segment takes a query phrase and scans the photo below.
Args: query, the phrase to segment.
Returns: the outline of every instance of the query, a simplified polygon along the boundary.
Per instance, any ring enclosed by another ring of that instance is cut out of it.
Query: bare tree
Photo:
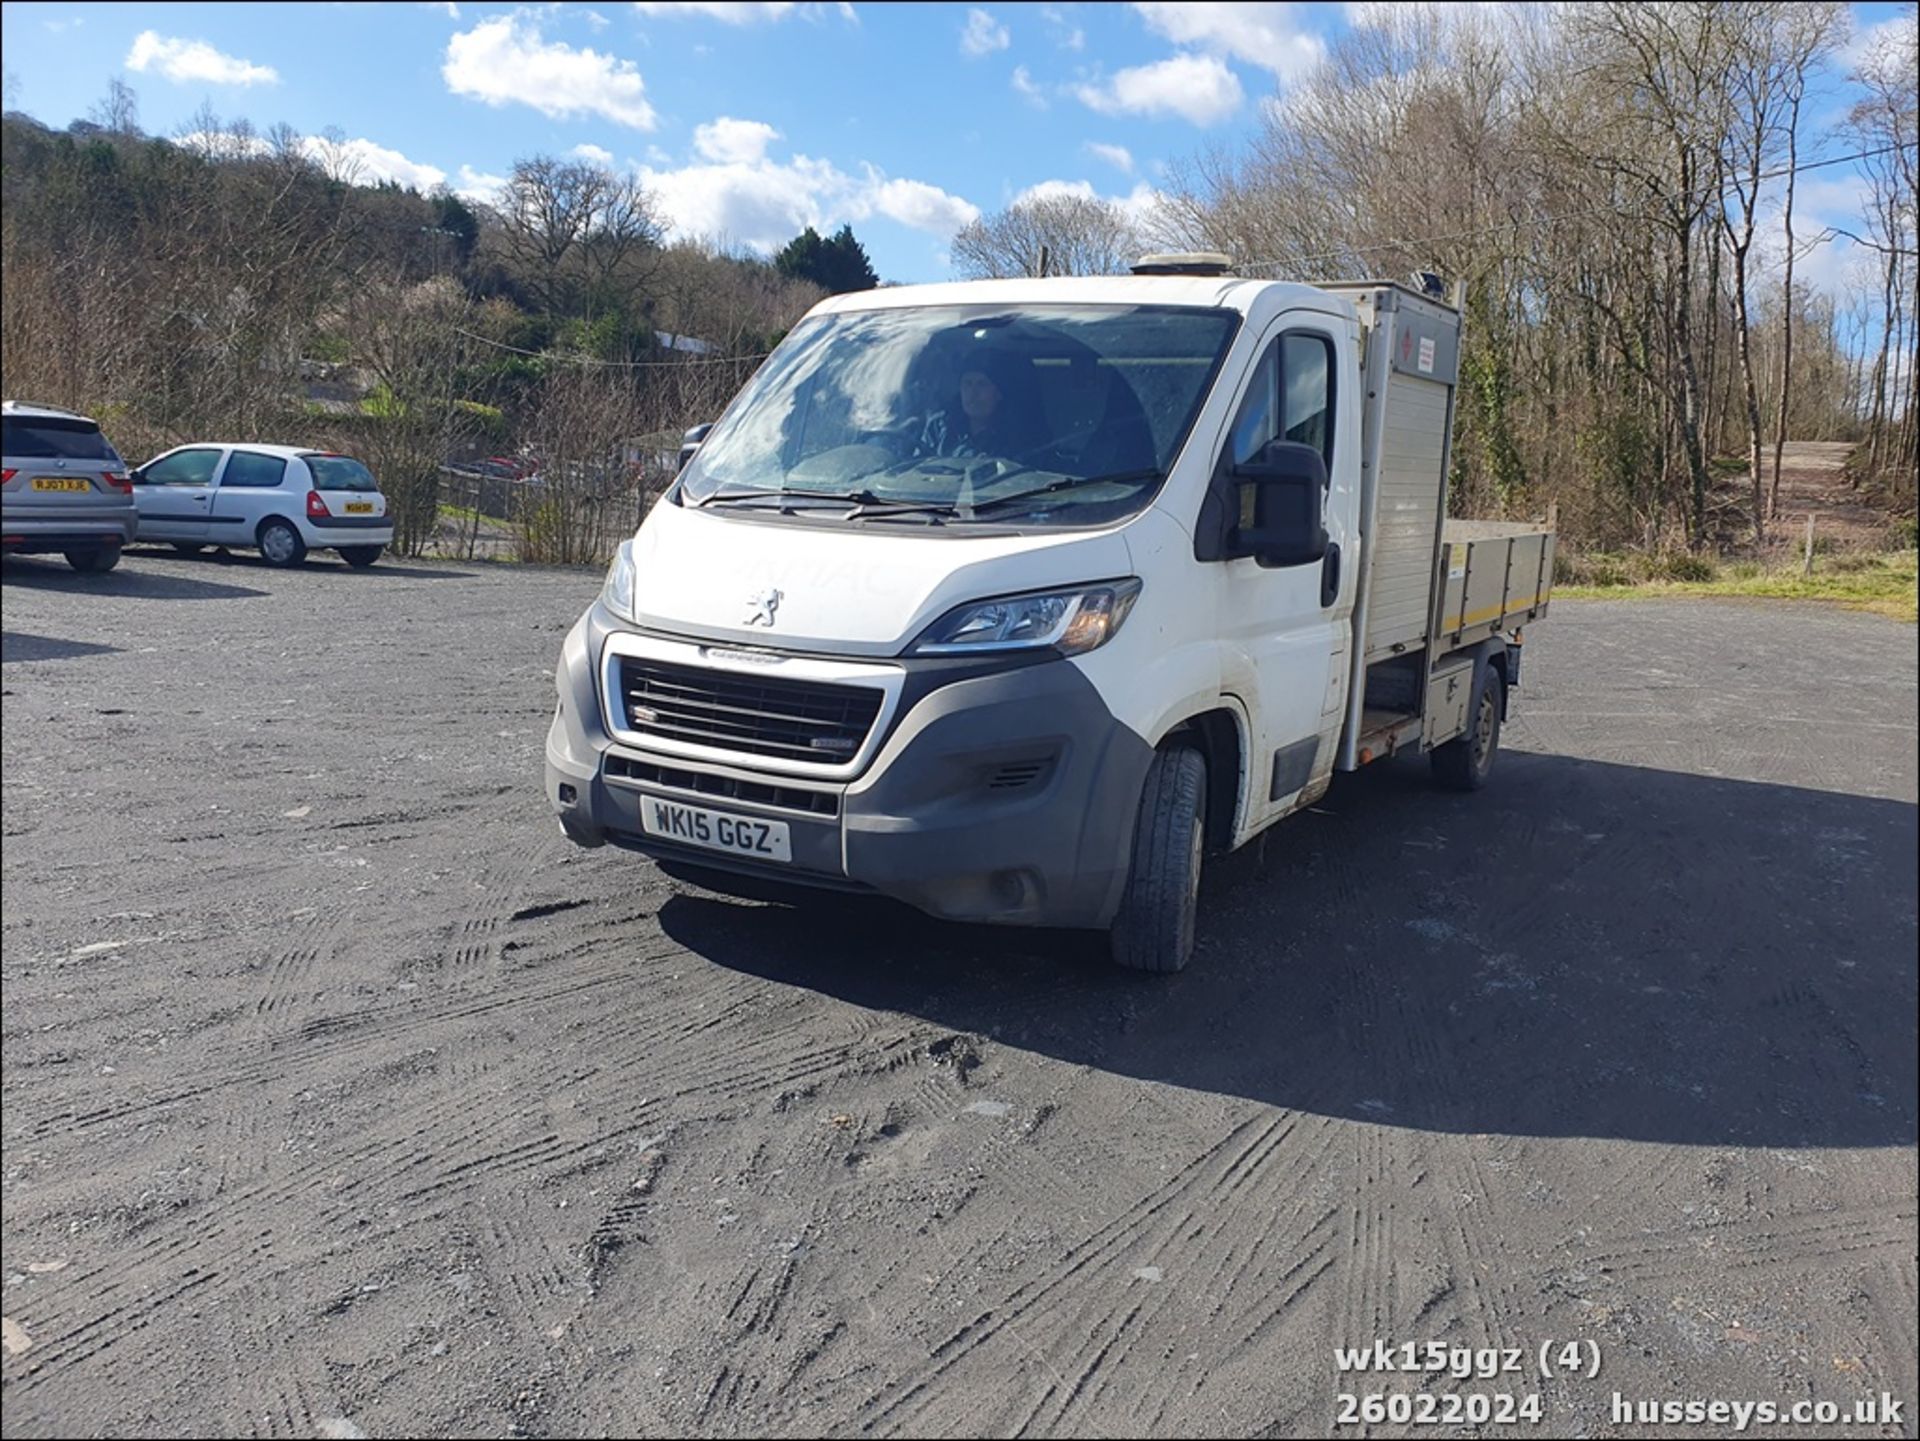
[[[1762,463],[1763,438],[1758,390],[1755,378],[1749,304],[1749,263],[1757,227],[1763,177],[1781,142],[1780,112],[1791,70],[1779,9],[1768,5],[1738,6],[1732,19],[1735,59],[1728,69],[1734,113],[1728,129],[1724,165],[1734,204],[1719,206],[1718,218],[1733,264],[1733,308],[1744,401],[1753,533],[1756,545],[1764,543],[1766,511]]]
[[[1593,164],[1631,179],[1650,218],[1668,236],[1666,331],[1679,375],[1681,440],[1689,480],[1688,533],[1695,547],[1706,542],[1707,465],[1702,436],[1702,379],[1695,342],[1695,258],[1707,209],[1717,198],[1715,164],[1728,124],[1731,54],[1728,13],[1710,0],[1680,0],[1656,7],[1611,0],[1573,13],[1571,22],[1587,72],[1622,102],[1591,156]]]
[[[588,279],[587,304],[615,304],[624,309],[649,286],[657,271],[657,253],[666,227],[658,198],[634,175],[620,176],[609,173],[580,249]]]
[[[1904,339],[1919,277],[1915,263],[1920,257],[1920,217],[1916,217],[1916,149],[1920,147],[1920,103],[1911,80],[1920,52],[1913,10],[1858,66],[1854,77],[1868,92],[1850,111],[1850,126],[1870,154],[1861,163],[1869,182],[1867,235],[1850,237],[1879,254],[1881,262],[1881,322],[1868,403],[1867,473],[1876,476],[1889,469],[1910,489],[1915,460],[1916,418],[1913,397],[1915,351]],[[1905,384],[1907,396],[1889,395],[1890,384]]]
[[[1769,517],[1778,516],[1783,452],[1787,434],[1790,394],[1793,384],[1793,273],[1798,247],[1792,226],[1798,164],[1798,131],[1809,71],[1831,51],[1845,14],[1838,3],[1808,3],[1791,7],[1785,23],[1787,50],[1782,86],[1785,107],[1786,170],[1783,210],[1784,263],[1780,376],[1771,482],[1767,510]]]
[[[441,279],[409,287],[388,279],[366,277],[347,291],[345,325],[354,357],[378,382],[353,433],[353,447],[374,471],[393,504],[396,550],[418,555],[433,538],[438,522],[442,465],[458,447],[468,420],[460,405],[459,369],[475,348],[468,335],[473,323],[473,305],[451,280]]]
[[[565,266],[592,231],[605,210],[615,180],[602,166],[539,155],[517,161],[496,207],[509,254],[529,277],[538,300],[549,320],[566,307]]]
[[[109,133],[120,136],[137,136],[139,132],[137,95],[120,76],[110,78],[107,94],[89,110],[89,118]]]
[[[999,278],[1032,275],[1096,275],[1122,273],[1139,254],[1140,241],[1135,228],[1119,205],[1090,195],[1059,193],[1031,196],[998,213],[976,219],[957,233],[952,244],[953,264],[962,275],[973,278]]]

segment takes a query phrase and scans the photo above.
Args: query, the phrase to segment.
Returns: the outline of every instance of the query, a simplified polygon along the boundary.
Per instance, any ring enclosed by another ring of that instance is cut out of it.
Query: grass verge
[[[1684,596],[1777,598],[1826,602],[1913,623],[1920,619],[1919,552],[1908,550],[1900,553],[1854,554],[1817,559],[1814,575],[1804,575],[1799,566],[1769,570],[1753,564],[1734,564],[1704,580],[1635,579],[1607,577],[1613,583],[1555,584],[1554,599],[1622,599]]]

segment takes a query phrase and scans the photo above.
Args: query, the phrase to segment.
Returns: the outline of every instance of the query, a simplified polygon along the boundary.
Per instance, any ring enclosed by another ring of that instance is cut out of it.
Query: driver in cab
[[[931,415],[922,430],[920,453],[948,457],[1012,457],[1037,443],[1026,410],[1031,394],[1019,384],[1019,371],[1029,368],[1013,357],[990,351],[963,360],[956,404]]]

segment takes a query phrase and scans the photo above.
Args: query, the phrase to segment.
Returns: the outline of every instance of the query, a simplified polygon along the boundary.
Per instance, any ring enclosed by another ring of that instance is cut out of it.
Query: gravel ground
[[[1539,1394],[1546,1422],[1482,1434],[1657,1434],[1609,1419],[1611,1400],[1902,1398],[1904,1420],[1835,1434],[1916,1434],[1916,654],[1911,626],[1780,603],[1566,603],[1537,629],[1495,782],[1478,797],[1438,793],[1409,761],[1343,779],[1319,807],[1209,871],[1194,967],[1160,980],[1111,971],[1085,936],[955,928],[870,902],[801,912],[704,896],[629,854],[569,848],[548,818],[539,771],[557,646],[598,576],[413,562],[297,571],[136,551],[107,578],[15,560],[4,568],[4,1429],[6,1434],[1320,1434],[1342,1391]],[[1379,1340],[1484,1347],[1596,1341],[1600,1378],[1337,1378],[1331,1348]]]

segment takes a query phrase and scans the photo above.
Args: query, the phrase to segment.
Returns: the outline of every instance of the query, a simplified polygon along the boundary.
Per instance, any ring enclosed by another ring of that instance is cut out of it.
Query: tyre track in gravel
[[[1066,1253],[1040,1277],[1017,1287],[936,1343],[926,1365],[897,1380],[859,1413],[860,1429],[920,1431],[934,1414],[954,1405],[941,1381],[984,1349],[994,1347],[1017,1364],[1021,1354],[1037,1355],[1047,1373],[1040,1393],[1020,1418],[993,1411],[1011,1434],[1021,1434],[1045,1416],[1057,1427],[1078,1419],[1089,1388],[1109,1361],[1118,1369],[1148,1302],[1134,1302],[1117,1317],[1102,1291],[1075,1308],[1070,1289],[1076,1281],[1173,1247],[1206,1260],[1209,1245],[1231,1254],[1247,1240],[1232,1224],[1248,1214],[1272,1215],[1277,1197],[1293,1190],[1294,1168],[1276,1156],[1292,1132],[1291,1117],[1244,1122]],[[1287,1311],[1333,1266],[1331,1212],[1322,1212],[1303,1232],[1314,1242],[1221,1328],[1228,1334],[1255,1335]],[[1088,1338],[1080,1343],[1057,1340],[1036,1346],[1020,1333],[1028,1319],[1051,1322],[1036,1335]],[[1244,1332],[1234,1323],[1265,1304],[1266,1316]],[[1262,1181],[1250,1194],[1237,1194],[1255,1172]],[[1308,1203],[1296,1194],[1296,1215]]]

